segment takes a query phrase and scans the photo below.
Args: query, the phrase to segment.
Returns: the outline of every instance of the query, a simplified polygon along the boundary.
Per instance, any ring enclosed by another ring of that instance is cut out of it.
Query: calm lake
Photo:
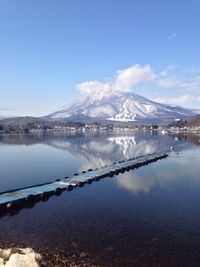
[[[114,266],[118,267],[135,266],[169,267],[200,266],[200,141],[198,136],[164,135],[160,133],[142,132],[98,133],[68,135],[26,135],[0,136],[0,191],[51,181],[85,170],[111,164],[111,163],[145,154],[162,151],[169,151],[171,146],[175,146],[176,152],[171,153],[168,158],[126,173],[110,178],[106,178],[70,192],[66,191],[59,197],[54,196],[45,202],[39,202],[31,209],[23,209],[17,214],[13,216],[5,216],[0,219],[0,244],[15,244],[19,246],[31,247],[48,258],[56,254],[61,257],[79,255],[84,252],[84,257],[89,257],[94,266]],[[54,266],[52,260],[49,264]]]

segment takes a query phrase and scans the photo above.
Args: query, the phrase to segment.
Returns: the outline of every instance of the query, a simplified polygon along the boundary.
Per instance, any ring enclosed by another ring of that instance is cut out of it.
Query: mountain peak
[[[194,110],[183,108],[178,106],[174,106],[158,103],[148,99],[140,95],[134,94],[130,92],[113,92],[115,93],[107,92],[102,90],[91,95],[87,95],[78,99],[71,104],[58,111],[54,113],[49,115],[48,118],[55,119],[64,119],[73,120],[75,117],[77,121],[84,117],[90,118],[97,121],[100,120],[127,122],[131,121],[135,122],[152,120],[163,121],[177,119],[186,119],[193,116],[199,112]]]

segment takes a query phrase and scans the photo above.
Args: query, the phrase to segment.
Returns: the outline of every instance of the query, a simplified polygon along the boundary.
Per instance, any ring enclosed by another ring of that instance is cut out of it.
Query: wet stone
[[[83,251],[80,253],[80,257],[83,258],[89,257],[88,253]]]
[[[71,245],[73,248],[77,248],[78,246],[76,242],[72,242]]]

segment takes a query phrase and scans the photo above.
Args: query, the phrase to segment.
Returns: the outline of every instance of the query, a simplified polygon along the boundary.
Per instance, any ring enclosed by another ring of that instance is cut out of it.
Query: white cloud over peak
[[[97,92],[109,92],[111,91],[112,93],[129,91],[141,83],[147,82],[153,79],[154,79],[155,75],[153,71],[149,65],[140,66],[139,63],[128,68],[122,70],[118,70],[115,75],[113,79],[109,82],[90,81],[84,82],[80,84],[77,85],[78,90],[82,93],[91,94]]]
[[[137,85],[143,82],[146,82],[152,80],[155,76],[154,72],[153,71],[150,66],[150,65],[141,66],[137,64],[129,68],[123,70],[119,70],[117,73],[116,77],[112,85],[113,89],[117,91],[122,91],[129,90],[133,88]]]
[[[104,97],[106,95],[112,93],[128,92],[133,90],[140,94],[140,89],[143,89],[141,94],[155,101],[168,104],[178,105],[182,105],[188,107],[196,107],[196,108],[200,106],[200,68],[195,68],[187,70],[181,69],[174,65],[168,65],[163,69],[156,72],[149,64],[143,65],[136,64],[127,68],[116,71],[115,75],[111,79],[104,82],[95,80],[89,81],[84,82],[77,85],[77,88],[81,93],[90,95],[93,94],[98,98]],[[142,83],[144,85],[139,87]]]
[[[98,91],[103,91],[107,92],[110,88],[110,84],[108,83],[103,83],[96,81],[88,81],[77,85],[78,90],[82,93],[91,94]]]

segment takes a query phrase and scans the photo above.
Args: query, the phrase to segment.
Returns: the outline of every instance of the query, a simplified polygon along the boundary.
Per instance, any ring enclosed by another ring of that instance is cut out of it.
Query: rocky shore
[[[37,252],[32,248],[20,247],[13,243],[9,244],[2,242],[0,245],[0,267],[39,267],[96,267],[100,267],[99,265],[95,264],[88,253],[84,251],[77,253],[66,255],[66,250],[60,251],[61,250],[49,251],[46,249],[41,249]],[[75,242],[74,245],[75,247]]]

